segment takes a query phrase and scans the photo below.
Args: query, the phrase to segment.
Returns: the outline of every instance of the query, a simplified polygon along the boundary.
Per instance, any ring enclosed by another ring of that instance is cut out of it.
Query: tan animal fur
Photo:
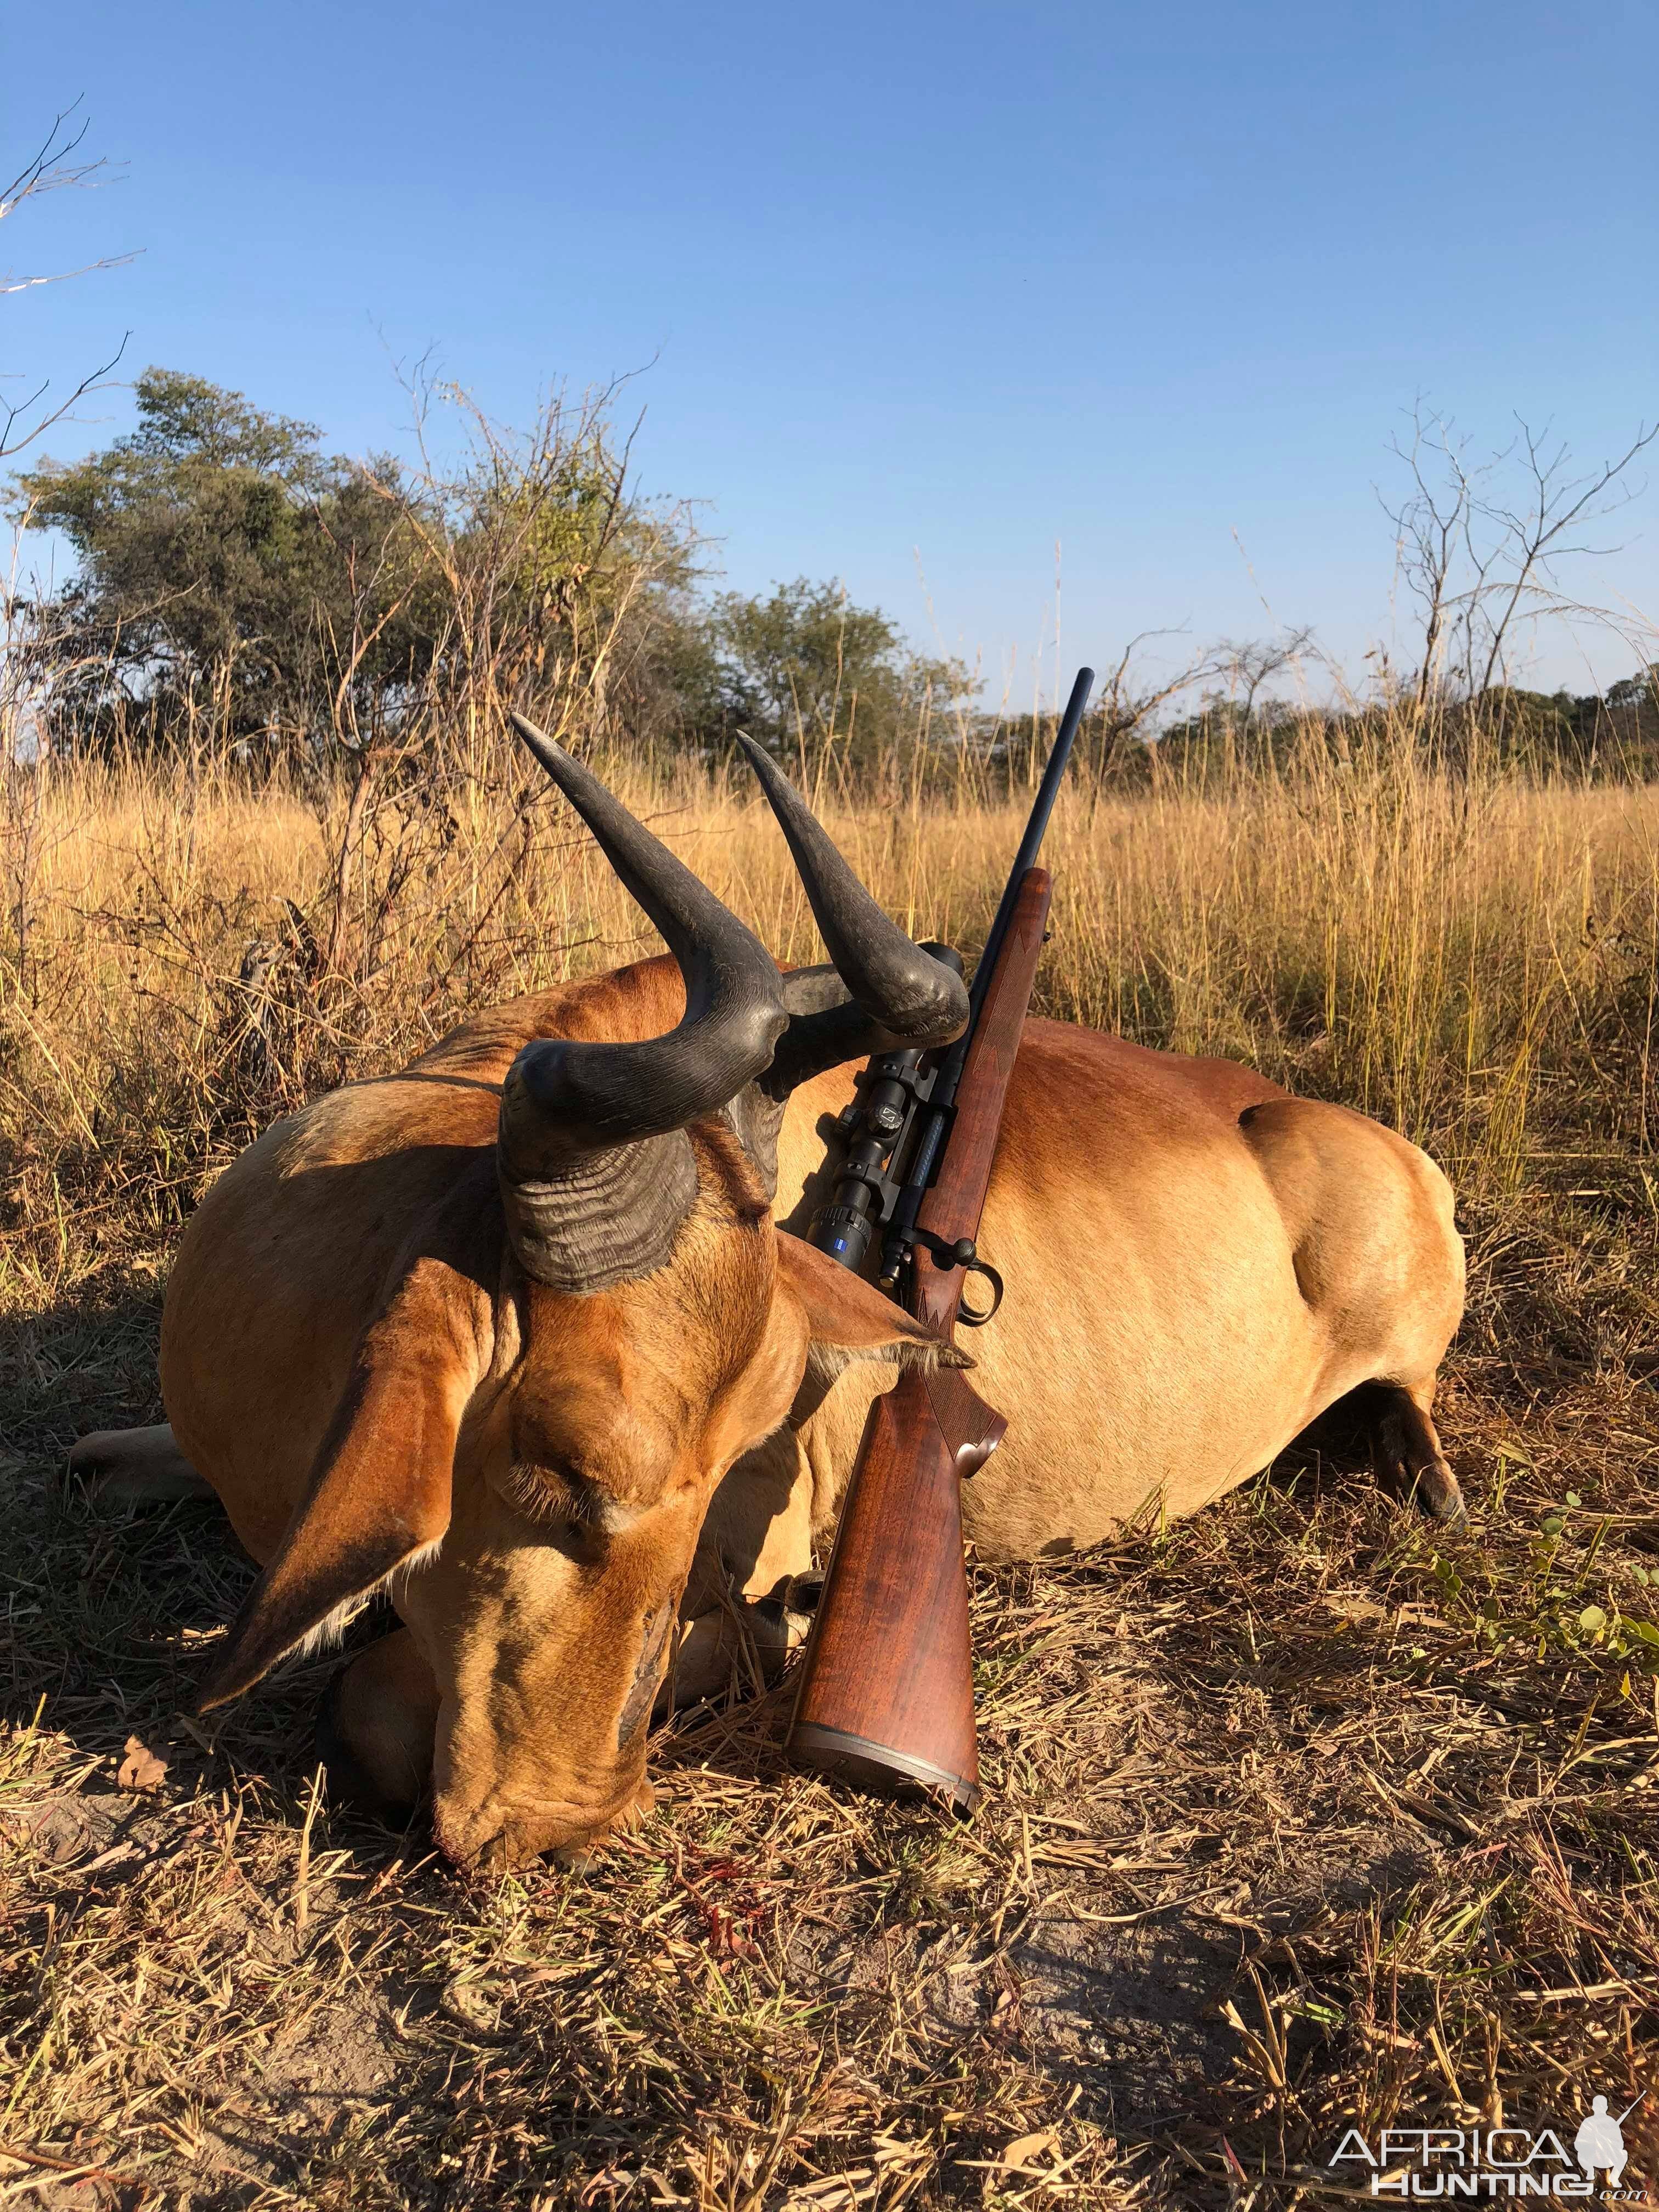
[[[674,963],[660,959],[496,1008],[463,1026],[403,1074],[336,1091],[266,1133],[211,1189],[187,1231],[167,1291],[161,1363],[170,1429],[87,1438],[76,1462],[89,1479],[172,1496],[204,1476],[264,1574],[208,1698],[220,1702],[384,1588],[405,1626],[359,1656],[337,1686],[328,1717],[336,1769],[370,1800],[405,1801],[431,1777],[438,1839],[454,1858],[511,1860],[598,1838],[645,1802],[645,1722],[667,1670],[683,1696],[715,1686],[744,1643],[775,1655],[788,1634],[781,1604],[831,1520],[872,1395],[934,1347],[899,1310],[774,1224],[805,1231],[823,1157],[823,1124],[852,1094],[851,1065],[804,1083],[785,1113],[775,1211],[724,1115],[694,1126],[699,1198],[665,1267],[603,1291],[566,1295],[525,1276],[503,1235],[494,1162],[501,1081],[532,1036],[651,1037],[678,1020],[684,993]],[[1443,1514],[1457,1499],[1429,1413],[1437,1370],[1461,1315],[1464,1267],[1446,1182],[1424,1154],[1377,1124],[1337,1107],[1295,1100],[1240,1066],[1152,1053],[1095,1032],[1034,1021],[1018,1062],[981,1243],[1009,1285],[997,1320],[967,1338],[979,1390],[1011,1417],[1007,1442],[966,1489],[967,1530],[986,1558],[1024,1558],[1089,1544],[1138,1518],[1188,1514],[1256,1472],[1322,1411],[1366,1384],[1378,1463]]]

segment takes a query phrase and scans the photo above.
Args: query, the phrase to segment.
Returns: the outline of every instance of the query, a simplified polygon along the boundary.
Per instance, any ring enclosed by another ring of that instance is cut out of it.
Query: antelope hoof
[[[1419,1472],[1411,1494],[1425,1516],[1446,1523],[1466,1518],[1466,1509],[1458,1481],[1448,1466],[1443,1462],[1425,1467]]]
[[[96,1431],[79,1440],[69,1454],[67,1478],[82,1485],[91,1500],[101,1504],[158,1504],[209,1498],[215,1495],[211,1486],[179,1451],[169,1424],[161,1424],[143,1428]]]

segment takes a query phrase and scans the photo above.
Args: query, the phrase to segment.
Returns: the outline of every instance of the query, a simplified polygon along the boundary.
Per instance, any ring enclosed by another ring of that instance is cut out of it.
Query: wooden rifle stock
[[[787,1747],[796,1762],[882,1789],[921,1785],[965,1811],[977,1796],[977,1755],[959,1486],[994,1450],[1007,1424],[953,1369],[909,1370],[873,1405],[850,1480],[807,1650]],[[944,1255],[953,1244],[977,1237],[1008,1085],[1027,1014],[1053,890],[1049,872],[1034,866],[1024,872],[968,1050],[943,1159],[919,1212],[908,1304],[945,1340],[951,1340],[963,1292],[964,1270]]]

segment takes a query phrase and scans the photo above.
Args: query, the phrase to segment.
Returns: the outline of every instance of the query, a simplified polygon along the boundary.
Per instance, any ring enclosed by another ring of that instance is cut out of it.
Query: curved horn
[[[624,884],[662,934],[685,980],[686,1012],[675,1030],[653,1039],[615,1042],[547,1038],[528,1043],[515,1058],[503,1086],[499,1134],[500,1172],[515,1246],[531,1272],[590,1289],[660,1262],[696,1192],[689,1151],[671,1158],[642,1159],[647,1139],[663,1138],[723,1106],[768,1067],[788,1018],[776,964],[752,933],[586,769],[521,715],[510,717],[517,734],[582,817]],[[636,1217],[632,1233],[611,1217],[632,1204]],[[586,1225],[571,1220],[571,1200],[580,1197]],[[562,1206],[546,1205],[548,1185],[557,1186]]]
[[[805,970],[784,977],[785,1000],[792,1016],[790,1034],[779,1049],[767,1091],[777,1094],[822,1069],[869,1050],[878,1032],[920,1046],[944,1043],[959,1034],[969,1016],[968,994],[960,973],[913,941],[886,914],[861,884],[791,781],[758,744],[739,732],[739,740],[787,841],[809,902],[836,972],[864,1018],[825,999],[823,970]]]

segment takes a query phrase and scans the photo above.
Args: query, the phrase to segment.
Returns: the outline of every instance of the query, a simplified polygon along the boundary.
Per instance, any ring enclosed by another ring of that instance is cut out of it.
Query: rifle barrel
[[[921,1110],[905,1169],[905,1182],[896,1200],[884,1238],[879,1281],[882,1287],[893,1292],[915,1229],[917,1218],[948,1130],[966,1059],[1025,879],[1036,862],[1094,681],[1094,671],[1084,666],[1078,673],[969,992],[969,1018],[962,1036],[943,1054],[927,1104]]]
[[[1036,861],[1095,679],[1093,670],[1084,666],[1079,670],[993,924],[976,969],[970,996],[971,1011],[968,1035],[978,1015],[1018,896],[1021,882]]]

